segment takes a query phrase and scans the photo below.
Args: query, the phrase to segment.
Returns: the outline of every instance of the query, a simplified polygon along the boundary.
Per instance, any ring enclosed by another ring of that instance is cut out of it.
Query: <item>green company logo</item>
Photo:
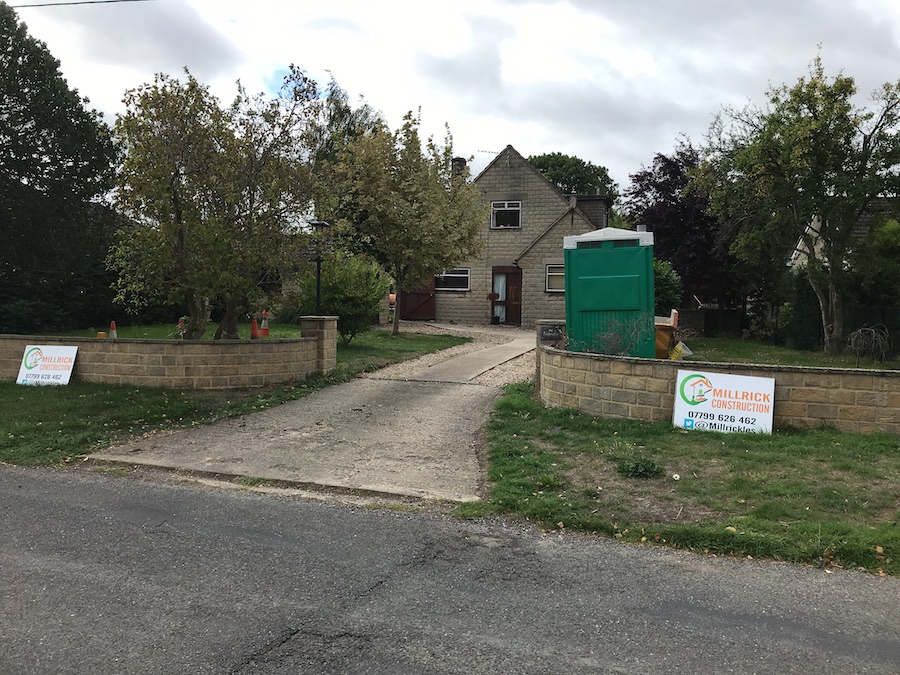
[[[32,370],[39,365],[43,357],[42,350],[36,347],[28,351],[23,358],[23,364],[27,370]]]
[[[697,405],[708,400],[707,396],[712,389],[712,385],[706,375],[700,374],[694,374],[684,378],[679,388],[679,393],[683,401],[689,405]]]

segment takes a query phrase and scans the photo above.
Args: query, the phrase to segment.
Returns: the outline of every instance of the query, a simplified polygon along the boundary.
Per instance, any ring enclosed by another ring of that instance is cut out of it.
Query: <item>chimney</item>
[[[641,223],[637,225],[637,231],[640,232],[646,232],[647,230],[646,224]]]
[[[451,159],[452,174],[455,176],[460,176],[464,175],[467,163],[466,159],[462,157],[455,157]]]

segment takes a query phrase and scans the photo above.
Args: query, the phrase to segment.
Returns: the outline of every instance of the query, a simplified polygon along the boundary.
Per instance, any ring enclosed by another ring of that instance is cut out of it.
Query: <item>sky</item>
[[[475,175],[509,144],[526,156],[560,151],[606,167],[623,189],[632,174],[651,164],[656,153],[670,154],[683,136],[700,145],[715,115],[725,107],[765,103],[767,90],[807,75],[811,61],[820,54],[827,74],[854,76],[862,106],[880,84],[900,80],[900,1],[888,0],[458,0],[440,3],[427,0],[162,0],[51,7],[22,7],[55,0],[10,0],[32,36],[46,43],[68,83],[113,122],[127,90],[152,81],[156,72],[179,76],[186,67],[224,101],[232,99],[237,79],[251,92],[269,91],[291,63],[324,85],[333,77],[355,103],[368,102],[396,129],[407,111],[420,111],[423,131],[442,139],[449,124],[455,154],[471,158]]]

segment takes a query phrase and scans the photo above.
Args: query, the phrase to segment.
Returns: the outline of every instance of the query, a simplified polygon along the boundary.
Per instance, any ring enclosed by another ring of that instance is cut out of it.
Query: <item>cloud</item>
[[[703,0],[620,2],[589,0],[459,0],[442,8],[439,18],[422,11],[420,0],[392,0],[392,13],[370,0],[340,0],[330,3],[249,3],[236,0],[161,0],[144,3],[32,9],[25,18],[34,18],[70,81],[112,115],[120,108],[121,93],[163,71],[178,76],[185,65],[224,99],[231,95],[237,77],[253,92],[274,89],[286,64],[294,62],[324,84],[332,73],[353,98],[362,95],[396,128],[406,111],[422,106],[423,132],[442,138],[444,121],[450,124],[459,154],[476,154],[476,169],[509,142],[526,155],[560,151],[604,165],[621,184],[658,152],[669,153],[683,133],[700,142],[714,116],[725,105],[764,104],[768,87],[795,83],[820,52],[828,75],[842,73],[856,78],[862,105],[871,91],[896,76],[900,58],[900,4],[895,0],[761,0],[740,3]]]
[[[44,19],[63,25],[70,38],[76,40],[78,48],[85,60],[148,71],[177,74],[186,66],[203,82],[235,68],[241,59],[240,49],[211,27],[189,4],[161,2],[113,5],[71,6],[44,10]]]
[[[329,16],[310,19],[306,25],[311,29],[317,31],[326,31],[345,32],[362,36],[366,34],[362,27],[355,21],[341,17]]]
[[[503,107],[504,87],[502,73],[501,45],[505,39],[514,37],[515,31],[509,23],[497,19],[482,17],[469,17],[467,21],[471,39],[471,47],[454,55],[434,55],[421,52],[417,58],[417,69],[428,81],[428,86],[442,89],[445,93],[452,92],[452,97],[465,101],[469,109],[477,113],[492,113],[498,106]]]

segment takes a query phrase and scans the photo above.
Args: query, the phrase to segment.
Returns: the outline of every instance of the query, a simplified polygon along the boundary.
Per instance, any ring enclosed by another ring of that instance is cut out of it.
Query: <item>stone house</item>
[[[480,235],[484,247],[479,258],[466,261],[436,277],[432,288],[406,293],[406,298],[401,297],[401,318],[432,320],[474,325],[492,323],[531,328],[538,319],[565,319],[563,236],[581,234],[608,226],[611,203],[609,197],[598,195],[586,196],[564,195],[509,144],[475,179],[485,201],[491,208]]]

